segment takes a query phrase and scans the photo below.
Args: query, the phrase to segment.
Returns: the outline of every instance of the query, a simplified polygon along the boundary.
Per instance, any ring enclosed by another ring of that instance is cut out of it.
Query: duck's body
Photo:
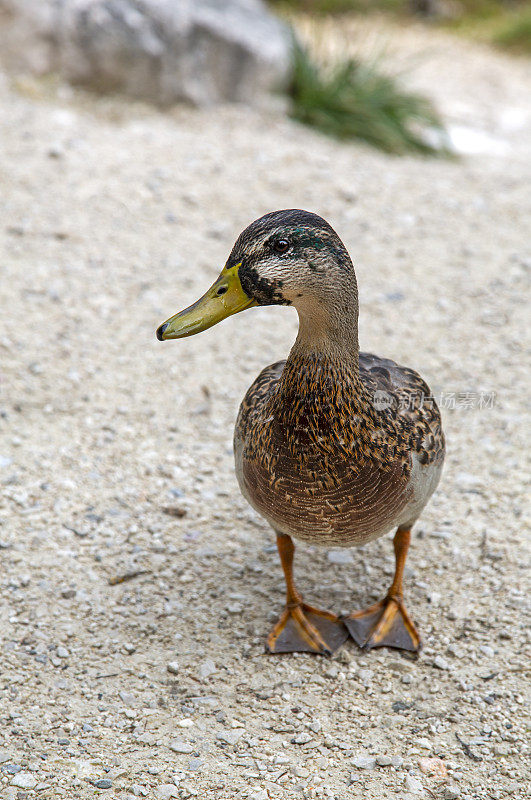
[[[358,369],[321,356],[303,360],[296,354],[263,370],[246,394],[237,419],[234,442],[236,470],[241,490],[248,501],[277,531],[317,545],[347,547],[362,545],[387,533],[394,527],[412,527],[438,484],[443,465],[444,443],[439,413],[423,380],[413,371],[371,354],[360,353]]]
[[[354,267],[342,242],[326,220],[308,212],[291,210],[271,213],[252,223],[239,237],[218,280],[202,299],[158,328],[158,338],[178,338],[194,334],[251,305],[294,305],[299,315],[299,333],[288,358],[264,369],[249,389],[240,408],[234,438],[237,477],[244,497],[274,527],[287,586],[286,608],[267,641],[271,652],[300,650],[330,654],[350,633],[360,645],[397,647],[417,651],[421,641],[403,603],[402,579],[411,528],[438,484],[444,459],[444,442],[439,411],[425,382],[412,370],[370,354],[358,353],[358,295]],[[291,536],[317,545],[349,547],[366,543],[395,529],[396,573],[386,598],[368,609],[343,618],[307,605],[295,588],[292,569],[294,549]]]

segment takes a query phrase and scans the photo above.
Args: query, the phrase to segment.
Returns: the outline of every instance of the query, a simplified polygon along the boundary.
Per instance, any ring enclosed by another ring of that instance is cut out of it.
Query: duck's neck
[[[357,376],[359,369],[358,314],[357,290],[343,296],[335,296],[329,303],[306,301],[301,300],[296,306],[299,317],[299,328],[297,337],[289,356],[288,362],[293,361],[299,362],[316,358],[323,363],[329,362],[338,366],[342,365]]]
[[[363,402],[363,390],[359,375],[359,354],[357,328],[357,296],[354,303],[349,303],[347,298],[336,302],[331,313],[319,306],[307,307],[301,305],[297,307],[299,314],[299,330],[297,338],[287,360],[278,388],[283,401],[280,406],[291,410],[288,415],[303,407],[308,411],[328,414],[330,405],[334,406],[334,414],[341,414]]]

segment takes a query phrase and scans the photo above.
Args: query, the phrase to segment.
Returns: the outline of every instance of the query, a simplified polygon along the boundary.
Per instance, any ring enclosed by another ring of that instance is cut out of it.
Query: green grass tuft
[[[531,54],[531,6],[514,12],[506,21],[493,37],[494,43],[499,46],[512,51],[526,54]]]
[[[444,142],[445,134],[442,122],[428,99],[402,89],[394,78],[381,74],[375,65],[364,64],[354,59],[350,59],[328,69],[314,62],[306,49],[295,39],[294,44],[294,68],[292,82],[289,92],[292,100],[292,116],[299,121],[338,139],[361,139],[382,150],[397,154],[412,152],[428,154],[449,154],[448,149],[430,144],[423,134],[423,129],[429,128],[437,133],[437,138]]]

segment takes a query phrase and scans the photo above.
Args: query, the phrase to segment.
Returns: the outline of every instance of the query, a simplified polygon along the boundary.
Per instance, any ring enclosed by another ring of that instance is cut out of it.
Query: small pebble
[[[301,745],[306,744],[312,741],[312,737],[307,733],[303,732],[292,739],[292,743]]]
[[[112,781],[108,779],[104,778],[106,779],[100,779],[94,782],[94,786],[97,788],[102,789],[108,789],[112,788]]]
[[[172,741],[169,746],[172,751],[179,754],[188,754],[193,752],[194,748],[189,744],[185,742],[179,741]]]
[[[339,670],[337,666],[338,665],[332,664],[326,669],[324,673],[325,677],[330,678],[328,679],[333,679],[337,678],[339,674]]]
[[[450,667],[447,661],[441,656],[438,656],[434,658],[433,664],[437,669],[444,670],[448,670],[451,668]]]
[[[217,671],[215,663],[212,659],[207,659],[199,666],[199,674],[202,679],[206,679]]]
[[[11,785],[19,788],[29,790],[34,789],[38,782],[36,777],[32,773],[26,772],[19,772],[11,781]]]
[[[239,729],[235,729],[233,730],[226,730],[222,731],[217,735],[217,739],[230,745],[235,745],[239,740],[243,734],[243,730]]]
[[[172,661],[167,664],[167,670],[170,674],[174,674],[175,675],[179,673],[179,665],[177,661]]]
[[[359,756],[351,760],[352,765],[359,769],[369,770],[373,770],[376,765],[376,758],[371,756]]]
[[[68,649],[63,646],[58,646],[56,652],[57,657],[63,659],[68,657],[69,653]]]
[[[363,669],[359,671],[359,678],[364,686],[369,686],[372,681],[374,674],[372,670],[368,669]]]
[[[390,756],[384,755],[380,755],[376,757],[376,762],[378,765],[383,767],[392,765],[392,759]]]
[[[458,786],[450,785],[442,788],[441,796],[443,800],[457,800],[461,797],[461,792]]]

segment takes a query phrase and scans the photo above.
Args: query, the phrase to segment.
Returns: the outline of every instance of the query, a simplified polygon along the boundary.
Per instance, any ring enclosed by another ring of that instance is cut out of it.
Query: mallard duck
[[[266,641],[271,653],[300,651],[331,655],[350,635],[360,646],[368,648],[386,646],[418,652],[421,640],[403,600],[403,574],[412,528],[439,482],[444,458],[444,442],[440,414],[427,385],[416,372],[379,356],[358,352],[358,291],[354,267],[344,244],[329,223],[315,213],[294,209],[271,212],[253,222],[240,234],[218,279],[200,300],[163,323],[156,332],[159,340],[177,339],[198,333],[249,307],[278,304],[295,306],[299,317],[299,333],[287,359],[266,367],[252,384],[242,402],[235,427],[234,450],[238,482],[245,498],[274,529],[287,592],[285,609]],[[394,539],[396,570],[387,595],[375,605],[342,617],[306,604],[295,586],[293,571],[294,538],[322,547],[349,547],[363,545],[387,533],[396,528]]]

